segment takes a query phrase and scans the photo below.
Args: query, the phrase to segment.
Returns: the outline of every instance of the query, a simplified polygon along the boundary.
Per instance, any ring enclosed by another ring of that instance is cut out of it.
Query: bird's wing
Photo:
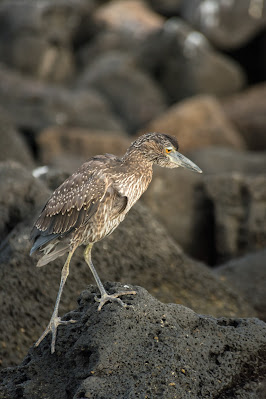
[[[82,167],[65,181],[62,185],[57,188],[47,202],[35,224],[35,228],[31,237],[34,238],[38,235],[38,231],[43,235],[57,234],[61,235],[75,228],[78,228],[82,225],[86,224],[97,210],[100,203],[104,197],[108,189],[109,183],[106,174],[99,168],[95,168],[91,171],[90,164]]]

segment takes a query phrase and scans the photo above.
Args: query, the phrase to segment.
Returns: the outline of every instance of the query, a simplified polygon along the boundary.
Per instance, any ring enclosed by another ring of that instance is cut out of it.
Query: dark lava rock
[[[183,21],[177,18],[170,18],[165,23],[162,29],[149,37],[145,40],[136,53],[136,58],[141,67],[147,69],[154,74],[168,95],[171,102],[175,102],[197,94],[211,94],[217,96],[221,96],[228,95],[237,91],[242,88],[245,82],[245,76],[241,67],[229,57],[217,52],[200,32],[194,30]]]
[[[90,63],[78,80],[78,87],[91,87],[97,89],[104,97],[108,99],[118,117],[122,118],[128,131],[134,132],[166,109],[166,101],[163,93],[158,84],[147,73],[142,71],[134,62],[132,57],[118,51],[110,51],[99,56]]]
[[[243,46],[246,43],[258,32],[266,27],[266,11],[263,1],[252,1],[248,0],[234,1],[222,1],[214,2],[202,0],[183,0],[181,6],[181,16],[198,29],[212,42],[217,46],[224,49],[230,49]]]
[[[215,231],[215,241],[218,264],[235,257],[240,256],[252,251],[265,248],[266,244],[266,178],[265,174],[254,176],[246,176],[235,172],[230,174],[207,176],[204,180],[207,195],[213,203]]]
[[[259,151],[266,149],[266,133],[265,135],[266,127],[266,83],[261,83],[242,92],[229,97],[228,99],[224,101],[223,106],[227,117],[242,135],[249,149]]]
[[[95,399],[178,398],[247,398],[265,398],[262,383],[266,376],[266,324],[257,319],[248,319],[216,318],[199,315],[184,306],[160,303],[141,287],[128,287],[137,291],[137,296],[124,297],[129,308],[122,308],[115,304],[106,304],[101,312],[97,312],[97,305],[94,301],[95,288],[91,287],[82,293],[79,299],[79,308],[65,317],[77,319],[77,323],[59,328],[55,355],[50,353],[50,335],[37,348],[32,348],[20,366],[3,370],[1,374],[0,398],[48,399],[87,398]],[[110,292],[125,289],[119,284],[112,284],[107,286]]]
[[[86,127],[115,131],[123,131],[122,123],[119,118],[113,115],[111,111],[108,103],[96,90],[88,89],[71,90],[60,86],[45,84],[39,81],[24,77],[0,65],[0,102],[4,103],[6,108],[13,117],[15,125],[27,131],[33,132],[41,130],[52,125],[66,125]]]
[[[266,249],[265,249],[228,262],[214,269],[214,272],[219,276],[221,280],[227,283],[241,294],[257,311],[260,319],[266,321],[266,309],[265,305],[266,301],[266,288],[265,290],[266,282]]]
[[[0,161],[4,161],[11,160],[19,162],[26,166],[32,167],[34,163],[32,155],[25,141],[19,132],[15,128],[14,124],[12,122],[11,114],[10,116],[1,106],[0,111]]]

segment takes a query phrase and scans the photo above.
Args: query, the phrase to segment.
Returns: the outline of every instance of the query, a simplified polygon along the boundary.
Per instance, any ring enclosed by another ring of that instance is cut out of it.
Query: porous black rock
[[[215,318],[208,316],[199,315],[184,306],[172,304],[162,304],[141,287],[129,286],[137,291],[137,296],[123,297],[128,304],[128,308],[123,308],[115,304],[106,304],[102,311],[98,312],[94,297],[97,291],[93,285],[79,297],[79,308],[64,318],[74,318],[78,322],[59,328],[55,355],[50,353],[50,338],[49,334],[37,349],[32,347],[20,366],[3,370],[1,374],[0,398],[50,399],[87,398],[95,399],[178,398],[263,398],[263,380],[266,374],[266,324],[258,319],[245,319]],[[107,288],[110,292],[125,289],[121,284],[108,284]]]

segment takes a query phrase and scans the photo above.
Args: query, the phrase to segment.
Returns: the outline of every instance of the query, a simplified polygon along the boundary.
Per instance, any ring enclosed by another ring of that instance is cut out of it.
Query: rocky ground
[[[81,0],[6,0],[0,2],[0,306],[0,399],[70,398],[125,399],[142,398],[216,398],[266,398],[266,310],[265,305],[266,255],[266,5],[264,1],[150,0],[97,1]],[[138,295],[126,299],[130,306],[128,310],[109,303],[98,313],[93,298],[97,291],[87,266],[83,263],[81,247],[74,255],[59,312],[77,320],[76,324],[60,327],[54,356],[49,353],[49,335],[36,350],[33,345],[49,321],[59,285],[62,257],[41,270],[35,267],[39,255],[30,258],[29,232],[34,221],[52,191],[89,156],[106,152],[122,155],[132,140],[147,131],[158,131],[175,135],[182,151],[205,172],[201,176],[187,171],[155,168],[153,180],[148,190],[113,234],[95,246],[93,256],[96,269],[110,291],[133,285]]]

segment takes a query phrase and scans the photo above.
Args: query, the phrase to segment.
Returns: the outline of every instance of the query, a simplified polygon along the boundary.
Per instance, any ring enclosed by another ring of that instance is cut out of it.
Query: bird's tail
[[[63,256],[69,249],[69,245],[58,244],[52,252],[53,247],[56,245],[50,244],[51,247],[49,247],[49,243],[44,249],[44,255],[39,260],[36,266],[39,267],[45,266],[45,265],[54,260],[58,257]]]

